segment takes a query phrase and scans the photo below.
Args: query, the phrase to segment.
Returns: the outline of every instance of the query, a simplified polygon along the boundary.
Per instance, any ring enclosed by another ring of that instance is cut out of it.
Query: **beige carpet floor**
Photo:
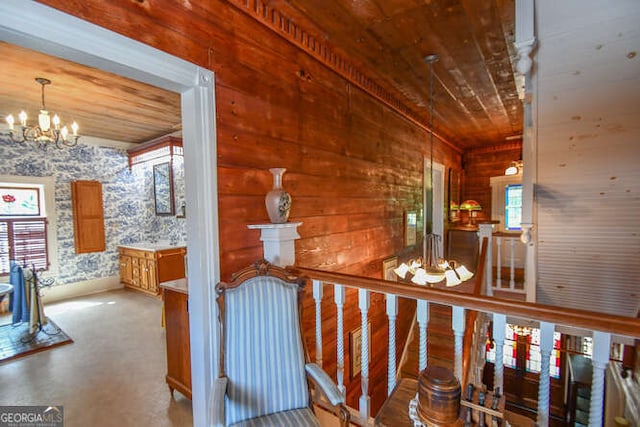
[[[45,315],[51,318],[73,339],[74,343],[0,364],[0,406],[13,405],[64,405],[64,425],[68,427],[81,426],[192,426],[191,401],[175,391],[173,399],[164,380],[166,371],[165,337],[161,322],[161,300],[126,290],[118,290],[45,305]]]

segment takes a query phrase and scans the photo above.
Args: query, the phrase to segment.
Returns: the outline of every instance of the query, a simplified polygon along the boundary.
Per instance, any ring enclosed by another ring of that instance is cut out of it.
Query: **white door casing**
[[[187,212],[187,232],[189,287],[189,311],[191,340],[191,358],[194,426],[207,426],[208,400],[213,380],[217,375],[218,333],[216,325],[217,312],[213,289],[219,278],[219,264],[216,141],[215,125],[214,76],[212,72],[151,47],[38,3],[18,0],[3,0],[0,4],[0,39],[4,41],[114,73],[181,94]]]

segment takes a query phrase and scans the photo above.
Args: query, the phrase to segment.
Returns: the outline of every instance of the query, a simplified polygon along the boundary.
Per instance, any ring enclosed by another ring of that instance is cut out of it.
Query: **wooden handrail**
[[[456,291],[452,289],[438,289],[412,285],[407,283],[395,282],[334,272],[330,272],[297,266],[287,268],[294,274],[307,276],[313,279],[356,288],[367,289],[374,292],[394,294],[405,298],[426,300],[431,302],[464,307],[468,309],[491,313],[498,313],[516,317],[605,332],[619,335],[640,338],[640,319],[555,306],[496,298],[485,296],[476,296]]]

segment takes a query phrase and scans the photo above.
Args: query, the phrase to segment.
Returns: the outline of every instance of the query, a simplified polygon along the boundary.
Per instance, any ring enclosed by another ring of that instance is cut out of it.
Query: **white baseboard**
[[[106,291],[110,290],[123,288],[119,276],[111,276],[109,277],[101,278],[50,287],[42,289],[41,294],[42,302],[46,304],[52,302]]]

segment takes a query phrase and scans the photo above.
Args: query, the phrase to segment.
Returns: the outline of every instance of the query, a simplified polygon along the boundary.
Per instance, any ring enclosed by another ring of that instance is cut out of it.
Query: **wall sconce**
[[[522,165],[523,165],[521,160],[517,161],[512,161],[509,167],[505,169],[505,175],[508,176],[516,175],[521,174],[522,170]]]

